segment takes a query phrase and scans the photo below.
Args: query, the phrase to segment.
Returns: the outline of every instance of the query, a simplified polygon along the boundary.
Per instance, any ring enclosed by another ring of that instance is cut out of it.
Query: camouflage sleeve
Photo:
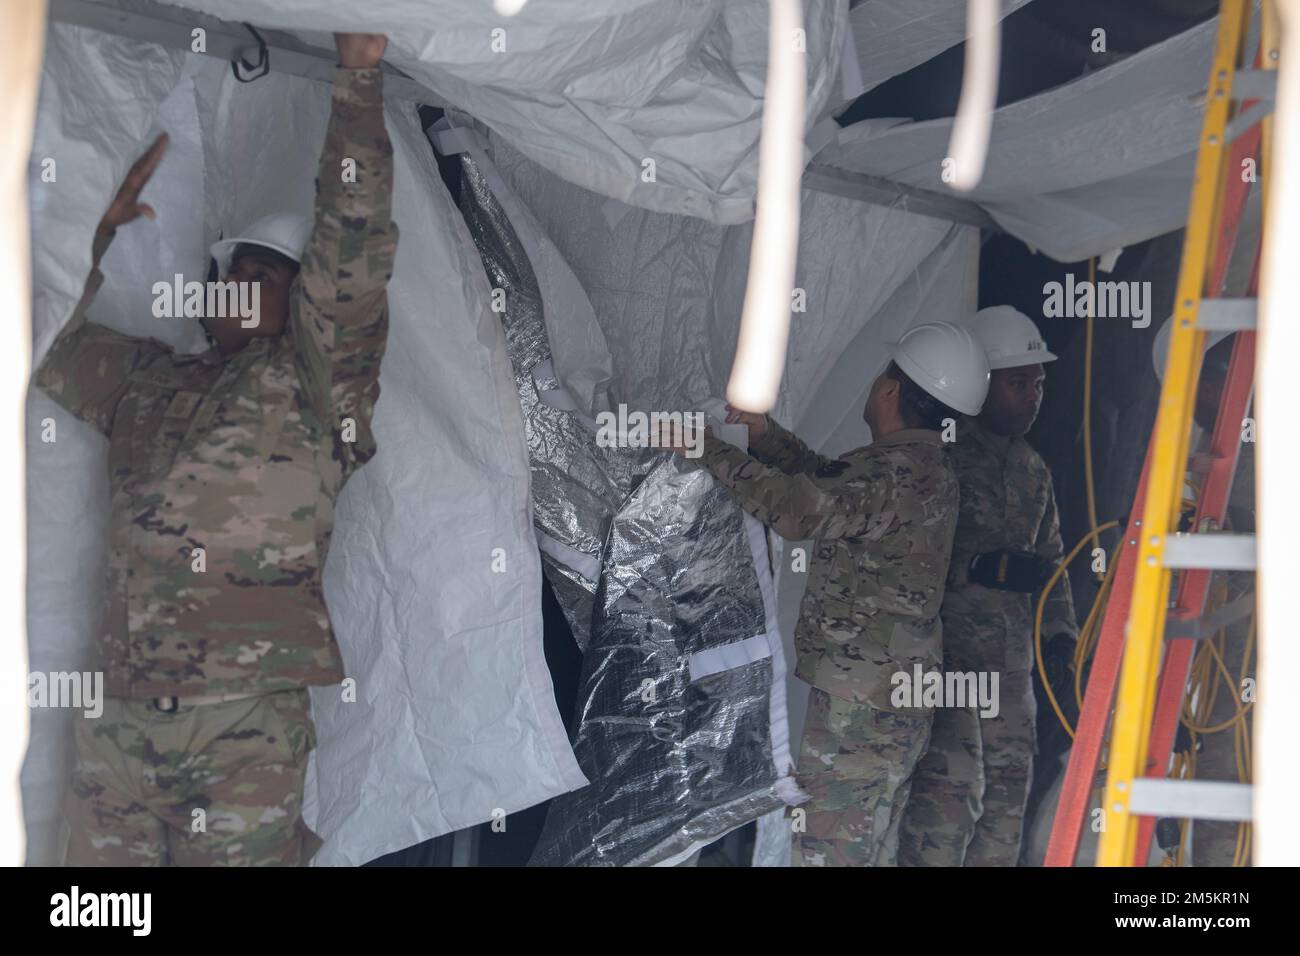
[[[324,422],[331,423],[337,451],[359,466],[373,456],[375,449],[371,423],[380,388],[378,378],[388,332],[387,284],[391,275],[398,239],[398,228],[391,220],[393,180],[393,150],[384,122],[381,69],[338,69],[335,74],[331,114],[319,166],[314,229],[302,261],[300,295],[295,296],[292,308],[299,374],[309,398]]]
[[[1062,573],[1045,603],[1042,632],[1044,640],[1061,633],[1069,634],[1077,639],[1078,631],[1068,573]],[[1049,474],[1047,481],[1047,505],[1036,536],[1035,551],[1039,556],[1058,564],[1062,561],[1064,554],[1059,525],[1059,518],[1053,485]]]
[[[788,474],[812,473],[834,461],[815,452],[793,433],[776,422],[768,415],[765,435],[749,444],[749,453],[761,462],[775,467]]]
[[[892,470],[881,469],[879,475],[865,476],[856,471],[851,478],[844,475],[850,464],[844,461],[832,461],[813,473],[789,474],[776,467],[766,465],[740,450],[710,435],[704,439],[702,454],[696,461],[709,470],[718,481],[729,489],[744,509],[787,540],[829,539],[862,535],[891,496],[894,486]]]
[[[33,377],[34,384],[72,414],[107,436],[111,433],[115,411],[127,387],[129,374],[148,350],[160,348],[153,340],[132,337],[86,321],[86,312],[103,282],[98,265],[114,235],[96,233],[92,257],[93,265],[81,298],[69,319],[37,368]]]

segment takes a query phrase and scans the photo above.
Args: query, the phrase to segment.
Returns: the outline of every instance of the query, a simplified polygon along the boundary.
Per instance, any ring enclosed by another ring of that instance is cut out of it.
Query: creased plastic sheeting
[[[510,239],[521,247],[514,251],[519,270],[528,270],[530,280],[524,293],[564,318],[546,330],[547,336],[556,342],[556,348],[546,356],[564,391],[563,403],[574,408],[589,419],[610,405],[607,390],[613,376],[611,356],[593,309],[579,281],[530,211],[517,199],[486,156],[486,141],[470,117],[450,112],[429,133],[444,156],[465,150],[476,159],[471,171],[473,185],[492,193],[495,203],[506,205],[500,212],[511,222]],[[542,328],[541,317],[529,327]]]
[[[334,839],[322,848],[319,863],[353,863],[528,807],[586,783],[567,743],[542,649],[541,569],[529,520],[528,465],[524,431],[500,324],[493,311],[472,240],[444,188],[412,105],[406,104],[399,124],[390,120],[398,163],[394,210],[403,231],[389,297],[395,321],[384,366],[375,430],[381,453],[352,479],[342,495],[324,586],[349,665],[362,693],[352,705],[330,691],[312,692],[322,737],[311,781],[319,791],[318,833]]]
[[[779,805],[770,740],[769,696],[773,681],[769,657],[692,681],[688,663],[691,654],[765,632],[763,608],[741,511],[711,476],[673,456],[665,456],[617,513],[608,538],[589,645],[584,654],[573,747],[592,785],[553,800],[532,865],[642,865],[671,862]]]
[[[1008,232],[1060,261],[1076,261],[1168,232],[1184,224],[1202,118],[1204,91],[1218,22],[1215,18],[1061,87],[995,110],[984,180],[969,194],[959,194],[980,203]],[[817,163],[941,192],[951,191],[940,177],[953,121],[946,119],[900,125],[895,121],[866,121],[843,129],[837,142],[816,154]]]
[[[356,699],[345,703],[340,687],[312,692],[319,740],[309,771],[304,817],[326,841],[316,863],[355,863],[526,807],[585,784],[559,717],[541,647],[540,566],[529,516],[528,463],[522,418],[502,334],[474,245],[443,187],[411,103],[399,103],[386,113],[397,169],[393,211],[402,235],[389,294],[391,326],[375,423],[379,454],[350,480],[339,500],[331,552],[324,573],[325,593]],[[270,210],[309,212],[329,101],[329,85],[272,74],[252,84],[237,84],[226,65],[204,56],[173,56],[151,44],[53,26],[32,173],[39,178],[39,156],[58,158],[57,189],[33,188],[38,360],[72,309],[88,269],[92,230],[125,170],[150,141],[150,122],[172,133],[172,147],[143,196],[159,217],[122,228],[104,263],[106,282],[91,317],[134,334],[155,334],[180,344],[195,328],[150,317],[151,282],[179,271],[201,279],[209,241]],[[30,511],[29,638],[34,669],[82,669],[101,610],[107,492],[102,440],[36,392],[29,412]],[[53,862],[55,825],[69,769],[66,714],[38,714],[23,783],[34,862]],[[42,417],[56,419],[58,442],[40,443]]]
[[[652,449],[602,447],[578,416],[542,399],[544,395],[561,387],[551,370],[552,354],[543,314],[543,297],[531,259],[497,197],[494,169],[463,154],[462,210],[492,287],[503,291],[505,310],[500,313],[525,423],[531,471],[534,525],[555,592],[580,648],[587,649],[605,539],[618,505],[642,480],[662,454]],[[553,325],[569,321],[569,313],[553,317]],[[548,303],[559,312],[557,302]]]
[[[516,201],[480,147],[472,144],[463,159],[462,206],[491,282],[505,293],[503,319],[526,421],[533,467],[534,519],[549,575],[584,654],[573,747],[592,785],[553,800],[533,862],[542,865],[636,865],[671,862],[782,803],[777,767],[790,768],[784,699],[784,668],[762,532],[706,473],[665,452],[598,444],[589,418],[548,397],[561,389],[548,372],[553,356],[549,340],[571,319],[559,301],[541,294],[530,254],[560,267],[545,236],[532,234],[531,214]],[[599,573],[578,573],[565,551],[591,561]],[[435,132],[442,146],[455,140]]]
[[[175,5],[200,10],[231,21],[283,28],[327,49],[332,41],[321,31],[354,30],[389,33],[387,60],[509,139],[538,162],[569,181],[641,207],[731,223],[751,220],[757,179],[758,144],[767,56],[767,0],[531,0],[514,18],[497,15],[488,0],[368,0],[363,4],[340,4],[331,0],[171,0]],[[803,0],[808,71],[807,116],[814,120],[839,83],[838,60],[848,32],[844,0]]]

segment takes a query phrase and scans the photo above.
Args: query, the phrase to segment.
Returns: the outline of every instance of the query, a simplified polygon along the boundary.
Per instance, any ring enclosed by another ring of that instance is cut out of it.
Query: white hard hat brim
[[[990,371],[994,370],[1044,364],[1057,360],[1060,356],[1045,350],[1034,352],[1026,352],[1022,354],[989,359]]]
[[[295,251],[281,244],[255,238],[234,237],[215,242],[210,248],[211,255],[217,261],[219,273],[223,276],[228,270],[236,248],[241,245],[252,245],[268,248],[300,264],[300,255]]]

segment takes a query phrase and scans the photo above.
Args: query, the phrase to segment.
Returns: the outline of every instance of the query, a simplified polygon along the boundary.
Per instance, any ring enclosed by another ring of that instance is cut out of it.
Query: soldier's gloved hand
[[[1061,632],[1049,639],[1043,650],[1044,666],[1048,683],[1058,700],[1073,699],[1073,665],[1075,650],[1075,639],[1072,634]]]
[[[1001,550],[977,554],[972,558],[968,571],[968,580],[988,588],[1026,593],[1033,593],[1042,588],[1055,570],[1055,564],[1032,552]]]
[[[727,402],[726,407],[727,413],[726,420],[727,424],[744,423],[748,428],[748,437],[751,444],[760,440],[766,433],[768,426],[768,418],[766,414],[750,412],[739,409]]]

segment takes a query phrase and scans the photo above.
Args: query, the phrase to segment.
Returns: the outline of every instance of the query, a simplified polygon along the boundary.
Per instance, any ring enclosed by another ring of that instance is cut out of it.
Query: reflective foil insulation
[[[708,473],[676,455],[651,448],[601,447],[591,421],[540,396],[554,387],[547,323],[563,323],[564,315],[546,315],[534,268],[482,170],[483,154],[462,153],[461,207],[491,284],[505,293],[502,319],[523,410],[531,465],[535,528],[542,548],[544,569],[584,654],[572,746],[590,786],[554,798],[532,865],[646,865],[675,861],[748,821],[781,806],[772,743],[773,657],[765,657],[692,679],[691,655],[759,637],[770,629],[755,563],[754,540],[740,507]]]

